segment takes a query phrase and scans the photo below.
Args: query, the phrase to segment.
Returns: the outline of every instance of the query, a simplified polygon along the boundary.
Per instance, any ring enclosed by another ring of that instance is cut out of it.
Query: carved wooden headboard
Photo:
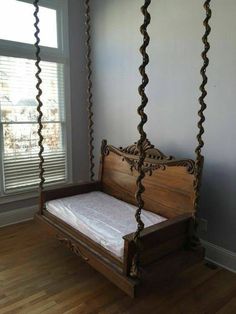
[[[144,208],[168,218],[172,218],[184,213],[193,212],[194,192],[193,184],[194,180],[194,161],[189,159],[178,160],[173,157],[167,156],[151,145],[149,141],[146,141],[145,146],[146,156],[144,168],[146,173],[146,176],[143,182],[145,189],[143,196],[145,204]],[[100,169],[100,177],[104,192],[129,203],[136,205],[135,194],[137,187],[136,187],[138,152],[137,145],[135,144],[126,148],[116,148],[107,144],[105,139],[102,144],[102,153]]]

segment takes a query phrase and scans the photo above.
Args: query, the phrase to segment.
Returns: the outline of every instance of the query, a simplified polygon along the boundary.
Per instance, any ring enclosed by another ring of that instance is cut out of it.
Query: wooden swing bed
[[[36,44],[37,90],[39,134],[40,182],[40,210],[36,216],[58,240],[86,262],[106,277],[126,293],[132,297],[136,296],[140,287],[145,286],[149,270],[161,276],[160,262],[165,263],[169,257],[180,255],[183,251],[190,256],[194,254],[202,260],[204,253],[196,233],[198,221],[197,214],[201,176],[203,165],[203,158],[201,151],[204,144],[202,139],[204,116],[207,78],[206,71],[209,61],[207,56],[210,46],[207,40],[211,30],[209,23],[211,17],[210,0],[205,1],[204,6],[206,13],[206,17],[204,21],[205,33],[203,37],[204,49],[202,54],[203,64],[201,71],[203,81],[200,87],[201,95],[199,99],[200,109],[198,113],[200,117],[198,124],[199,132],[197,136],[196,161],[189,159],[178,159],[165,155],[157,149],[148,141],[144,128],[147,118],[144,110],[148,102],[145,90],[148,83],[148,79],[145,69],[149,61],[146,50],[150,40],[147,30],[151,18],[148,10],[151,0],[145,0],[141,10],[145,20],[140,30],[143,37],[143,44],[140,49],[143,62],[140,68],[142,83],[139,87],[139,93],[141,97],[141,105],[137,108],[140,119],[138,127],[140,138],[136,144],[123,148],[117,148],[107,144],[106,140],[102,141],[99,175],[98,180],[94,181],[93,128],[91,65],[90,26],[90,7],[89,0],[85,0],[86,18],[88,85],[89,149],[90,161],[90,176],[91,182],[67,186],[56,189],[45,189],[42,125],[41,78],[39,36],[39,0],[35,0],[35,31]],[[112,242],[109,249],[104,245],[109,236],[100,229],[96,230],[98,223],[97,219],[94,215],[96,204],[92,210],[92,217],[86,217],[86,210],[91,213],[91,205],[86,204],[84,220],[79,211],[78,225],[68,222],[66,216],[71,206],[68,202],[75,201],[75,208],[80,207],[92,197],[95,204],[99,197],[105,200],[98,212],[100,218],[106,215],[106,219],[110,219],[109,231],[115,228],[112,220],[114,215],[120,219],[119,224],[120,239],[114,238],[117,242]],[[127,224],[127,229],[122,228],[130,218],[130,212],[135,216],[137,224],[137,230],[133,229],[132,223]],[[63,204],[68,207],[63,220],[58,204]],[[144,216],[159,222],[151,223],[145,227],[143,221]],[[83,232],[83,222],[88,218],[87,228],[93,227],[92,231]],[[120,256],[114,250],[118,242],[123,244]],[[109,211],[105,215],[102,209],[110,205],[109,201],[116,205],[110,207]],[[132,230],[127,234],[122,234],[122,230]],[[48,209],[55,207],[54,213]],[[100,241],[95,241],[98,234]]]

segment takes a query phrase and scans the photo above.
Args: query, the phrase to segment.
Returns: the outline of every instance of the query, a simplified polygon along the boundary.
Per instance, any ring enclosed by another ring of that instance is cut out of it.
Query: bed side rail
[[[47,189],[42,192],[41,197],[41,201],[43,204],[47,201],[48,201],[60,198],[72,196],[74,195],[86,193],[94,191],[100,191],[101,189],[101,185],[100,181],[95,181],[93,182],[85,182],[77,184],[70,185],[55,189]]]
[[[142,231],[140,240],[141,242],[141,262],[142,266],[150,264],[156,261],[166,255],[182,248],[187,244],[188,236],[188,232],[192,216],[189,212],[180,216],[165,221],[146,228]],[[132,260],[135,253],[135,247],[133,239],[135,233],[131,233],[123,237],[125,242],[124,251],[124,273],[128,276],[132,264]]]

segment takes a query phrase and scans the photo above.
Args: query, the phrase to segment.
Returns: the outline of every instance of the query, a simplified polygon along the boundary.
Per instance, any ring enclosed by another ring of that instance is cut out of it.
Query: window
[[[34,9],[33,5],[24,0],[0,0],[0,141],[1,152],[0,169],[2,179],[0,183],[1,189],[1,195],[31,190],[37,186],[39,181],[38,154],[37,114],[36,89],[34,50],[34,19],[33,15]],[[46,184],[66,183],[70,178],[68,168],[69,154],[67,124],[67,108],[65,107],[68,97],[65,92],[65,82],[67,81],[68,69],[67,51],[65,45],[65,33],[61,31],[65,26],[65,15],[66,11],[65,0],[47,1],[41,1],[40,14],[40,22],[42,51],[41,55],[42,59],[41,65],[42,69],[41,77],[43,81],[41,87],[43,91],[42,99],[43,105],[43,122],[45,173]]]
[[[0,0],[0,38],[6,40],[18,42],[31,44],[35,42],[34,35],[35,30],[34,27],[35,19],[33,15],[34,11],[34,8],[32,4],[16,0]],[[57,10],[48,8],[41,7],[39,12],[40,24],[40,38],[41,36],[40,44],[49,47],[58,48],[57,37]],[[50,27],[50,33],[48,30]]]

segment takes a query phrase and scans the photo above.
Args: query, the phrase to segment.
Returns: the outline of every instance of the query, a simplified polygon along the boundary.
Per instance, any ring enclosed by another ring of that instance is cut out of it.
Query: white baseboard
[[[206,260],[226,269],[235,273],[236,273],[236,253],[225,249],[223,248],[203,240],[201,241],[206,251]]]
[[[37,210],[37,206],[33,206],[31,207],[30,207],[14,210],[9,211],[1,213],[0,214],[0,228],[3,227],[18,223],[30,220],[32,220],[34,216],[38,209]]]

